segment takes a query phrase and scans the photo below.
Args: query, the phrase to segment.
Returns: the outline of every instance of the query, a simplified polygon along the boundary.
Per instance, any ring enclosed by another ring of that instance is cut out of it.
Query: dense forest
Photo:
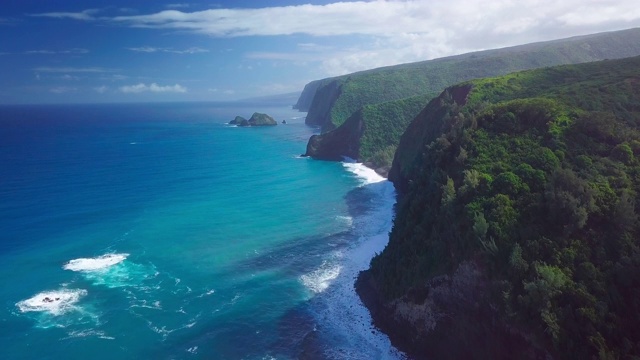
[[[640,55],[640,28],[606,33],[466,54],[427,61],[375,69],[308,83],[295,107],[309,111],[306,120],[307,124],[320,126],[323,133],[314,143],[308,155],[325,159],[336,158],[335,153],[340,153],[370,164],[374,168],[386,169],[391,165],[390,161],[403,131],[429,100],[437,96],[445,87],[476,78],[502,75],[515,71],[555,65],[579,63],[598,60],[620,58]],[[346,133],[343,128],[336,135],[330,132],[343,125],[351,129],[362,129],[360,136]],[[323,137],[330,138],[325,142],[331,146],[322,146]],[[343,139],[349,139],[352,143],[344,143]],[[353,122],[361,122],[358,127]]]
[[[504,76],[471,81],[447,89],[419,114],[403,135],[389,175],[399,192],[396,217],[387,248],[372,260],[367,276],[393,318],[407,318],[403,326],[417,326],[402,304],[426,302],[434,288],[433,281],[471,267],[486,284],[486,297],[476,297],[475,305],[491,313],[492,326],[520,334],[530,346],[541,350],[548,356],[571,359],[608,359],[637,358],[640,354],[640,246],[637,196],[640,191],[640,57],[519,72]],[[406,349],[420,351],[420,344],[435,343],[428,333],[418,329]],[[488,350],[480,349],[470,357],[479,358],[504,357]],[[454,334],[438,328],[437,321],[432,334],[463,337],[465,329]],[[450,319],[466,321],[470,319],[449,314]],[[453,324],[457,328],[465,328],[466,324]]]

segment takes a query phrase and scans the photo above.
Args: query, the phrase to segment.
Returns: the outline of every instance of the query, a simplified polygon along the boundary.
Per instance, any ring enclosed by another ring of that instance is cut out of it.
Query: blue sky
[[[59,103],[227,100],[300,91],[306,83],[312,80],[388,65],[424,60],[466,52],[640,26],[640,9],[634,0],[527,0],[523,1],[505,0],[484,1],[456,0],[355,1],[351,2],[319,1],[180,1],[103,0],[81,1],[3,0],[0,9],[0,103]]]

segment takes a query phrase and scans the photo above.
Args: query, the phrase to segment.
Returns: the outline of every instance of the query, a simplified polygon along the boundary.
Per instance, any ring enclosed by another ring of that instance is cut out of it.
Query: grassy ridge
[[[399,142],[398,131],[382,131],[396,119],[406,125],[419,111],[392,111],[391,118],[386,117],[387,107],[369,107],[372,105],[381,104],[421,95],[430,98],[437,96],[445,87],[472,79],[505,74],[515,71],[564,64],[578,63],[640,55],[640,28],[622,31],[587,36],[480,52],[421,62],[381,68],[323,80],[309,85],[305,98],[309,98],[310,91],[317,85],[307,118],[307,124],[321,126],[324,133],[339,127],[357,112],[364,108],[363,119],[366,125],[361,161],[375,162],[378,166],[391,165],[380,162],[392,151],[390,145]],[[408,118],[396,115],[403,112]],[[411,99],[405,102],[411,106]],[[375,142],[369,140],[377,138]]]
[[[550,346],[561,358],[628,358],[640,356],[640,301],[640,244],[637,196],[640,191],[640,57],[542,69],[473,81],[450,88],[430,103],[404,134],[394,160],[391,177],[401,193],[389,244],[383,253],[372,260],[370,272],[377,286],[389,301],[422,286],[434,276],[451,272],[464,261],[474,262],[485,272],[490,284],[491,300],[500,320],[518,328],[530,329],[532,341]]]

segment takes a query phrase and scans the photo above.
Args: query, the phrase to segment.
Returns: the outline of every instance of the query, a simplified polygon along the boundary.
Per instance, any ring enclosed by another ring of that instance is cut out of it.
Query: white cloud
[[[531,0],[527,1],[499,0],[487,1],[465,0],[432,1],[416,0],[376,0],[368,1],[338,2],[322,5],[277,6],[258,8],[218,8],[189,12],[185,4],[173,4],[172,9],[149,14],[96,18],[94,9],[76,13],[50,13],[37,15],[82,20],[94,19],[130,27],[164,29],[201,34],[217,37],[266,36],[282,36],[301,34],[317,37],[331,37],[332,46],[320,45],[324,41],[304,40],[293,50],[282,52],[259,52],[247,54],[249,58],[296,62],[304,61],[320,63],[327,75],[337,75],[375,67],[422,60],[474,51],[640,26],[640,7],[635,0]],[[359,45],[340,48],[344,36],[359,35]],[[157,48],[156,51],[179,52],[179,50]]]
[[[499,0],[488,2],[457,0],[430,2],[417,0],[399,1],[379,1],[338,2],[324,5],[302,5],[258,8],[214,9],[192,12],[168,10],[146,15],[116,17],[111,20],[136,27],[179,29],[221,37],[305,34],[316,36],[327,36],[357,34],[391,37],[404,33],[429,33],[435,28],[449,28],[455,31],[480,31],[490,34],[495,34],[496,25],[508,20],[514,24],[524,22],[524,26],[516,27],[516,31],[525,31],[548,24],[559,26],[591,25],[618,22],[637,21],[640,17],[640,8],[634,0],[567,0],[563,1],[547,0],[520,2],[509,0]]]
[[[33,69],[33,70],[37,72],[52,73],[105,73],[117,71],[113,69],[109,69],[98,67],[38,67]]]
[[[67,74],[60,76],[60,79],[65,80],[71,81],[72,80],[79,80],[80,78],[80,77],[68,74]]]
[[[178,50],[171,48],[164,48],[145,46],[140,47],[126,48],[129,50],[137,52],[151,53],[160,52],[168,53],[183,54],[190,54],[205,53],[209,52],[209,50],[197,47],[192,47],[182,50]]]
[[[92,88],[95,89],[93,90],[101,94],[105,93],[108,89],[108,87],[103,85],[103,86],[96,87]]]
[[[129,50],[137,52],[143,52],[150,53],[157,52],[162,50],[161,48],[157,48],[146,46],[142,46],[144,47],[140,47],[128,48],[128,50]]]
[[[89,50],[81,48],[72,48],[74,49],[62,50],[33,50],[25,51],[24,54],[41,54],[45,55],[54,54],[85,54],[89,53]]]
[[[53,12],[37,14],[32,14],[29,16],[40,17],[48,17],[52,18],[65,19],[65,18],[84,21],[92,21],[98,19],[94,15],[101,11],[98,9],[89,9],[79,12]]]
[[[489,2],[466,0],[432,1],[411,0],[403,1],[378,1],[339,2],[323,5],[303,5],[259,8],[255,9],[214,9],[191,12],[168,10],[145,15],[115,17],[110,20],[133,27],[181,30],[218,37],[269,36],[304,34],[318,37],[352,35],[361,35],[364,39],[357,48],[341,49],[318,45],[312,42],[300,43],[294,52],[257,52],[246,54],[249,58],[290,61],[320,61],[327,75],[337,75],[374,67],[423,60],[466,52],[606,31],[640,26],[640,8],[635,0],[545,0],[529,1],[497,0]]]
[[[124,75],[118,74],[107,74],[109,75],[102,76],[99,78],[100,80],[109,81],[122,81],[128,79],[129,77]]]
[[[191,6],[187,3],[174,3],[172,4],[166,4],[165,7],[168,8],[174,9],[177,8],[187,8]]]
[[[49,91],[56,94],[61,94],[66,93],[73,92],[77,91],[77,88],[73,87],[69,87],[62,86],[58,87],[55,87],[50,89]]]
[[[273,60],[296,61],[318,61],[326,59],[329,55],[330,57],[333,52],[321,53],[279,52],[250,52],[246,54],[245,53],[245,57],[251,59]]]
[[[188,89],[178,84],[172,85],[161,86],[155,83],[148,85],[144,83],[140,83],[135,85],[123,86],[119,88],[121,92],[126,93],[141,93],[145,92],[166,93],[186,93]]]
[[[17,19],[8,18],[0,17],[0,26],[10,26],[15,25],[19,23],[19,20]]]

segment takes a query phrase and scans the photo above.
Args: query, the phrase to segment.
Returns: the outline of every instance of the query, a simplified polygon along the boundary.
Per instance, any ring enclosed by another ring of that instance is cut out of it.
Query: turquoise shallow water
[[[0,107],[0,282],[0,349],[3,358],[205,358],[209,359],[326,358],[396,358],[386,339],[369,328],[368,318],[353,294],[352,282],[358,268],[365,267],[372,252],[381,250],[390,223],[393,188],[358,165],[309,160],[298,156],[315,130],[304,125],[303,114],[283,107],[233,103],[211,104],[116,105]],[[289,124],[266,128],[238,128],[224,124],[236,115],[250,116],[253,111],[265,112]]]

